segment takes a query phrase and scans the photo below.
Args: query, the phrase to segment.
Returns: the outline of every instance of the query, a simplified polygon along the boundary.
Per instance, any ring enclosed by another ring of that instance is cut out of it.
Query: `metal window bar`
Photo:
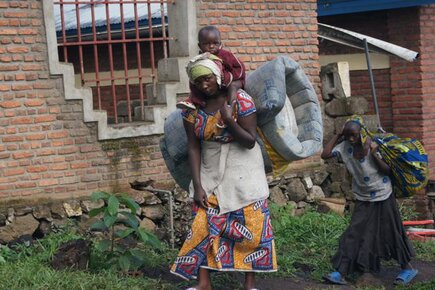
[[[157,77],[156,58],[168,58],[167,43],[169,39],[166,31],[167,21],[165,13],[167,4],[174,3],[174,0],[55,0],[54,4],[58,6],[59,15],[57,21],[61,22],[57,28],[59,49],[63,50],[63,62],[73,62],[80,75],[81,84],[92,86],[94,94],[94,106],[100,110],[107,109],[115,124],[127,121],[145,120],[145,100],[155,96]],[[126,101],[126,114],[120,121],[118,107],[120,101]],[[139,116],[133,116],[132,107],[133,101],[140,102],[140,109]],[[147,96],[144,87],[148,83],[153,83],[153,96]],[[149,55],[142,55],[145,48],[141,44],[149,42]],[[120,23],[113,22],[111,17],[120,17]],[[156,42],[162,48],[156,53]],[[104,11],[96,9],[100,6],[104,7]],[[113,11],[119,7],[119,14]],[[72,12],[76,18],[71,19]],[[101,14],[106,17],[103,22]],[[136,56],[132,55],[134,48]],[[89,19],[91,23],[89,30]]]

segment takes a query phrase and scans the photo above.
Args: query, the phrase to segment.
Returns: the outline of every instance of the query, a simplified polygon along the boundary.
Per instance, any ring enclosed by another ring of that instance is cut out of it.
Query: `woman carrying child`
[[[323,278],[328,281],[335,284],[346,284],[345,277],[356,272],[379,272],[382,259],[386,260],[395,259],[400,265],[402,269],[396,279],[394,284],[407,284],[417,275],[418,271],[412,268],[409,262],[415,253],[406,235],[394,195],[391,180],[391,169],[385,162],[378,150],[377,144],[368,136],[363,120],[360,116],[354,116],[345,123],[341,132],[332,138],[325,147],[321,155],[323,159],[338,157],[345,165],[352,176],[352,189],[355,199],[355,207],[350,224],[340,238],[338,250],[332,259],[333,266],[336,270]]]
[[[269,193],[261,150],[256,140],[256,109],[252,98],[242,90],[237,91],[236,100],[229,105],[227,101],[228,89],[222,86],[222,60],[211,54],[203,54],[192,59],[187,66],[187,71],[190,81],[200,93],[201,105],[197,105],[192,109],[187,108],[182,111],[188,142],[189,163],[192,170],[192,181],[190,185],[190,193],[195,202],[193,210],[194,220],[190,231],[172,267],[171,272],[186,279],[198,279],[198,284],[192,289],[201,290],[211,289],[209,270],[224,271],[237,271],[245,273],[245,289],[255,289],[255,272],[272,272],[277,270],[274,240],[267,200]]]

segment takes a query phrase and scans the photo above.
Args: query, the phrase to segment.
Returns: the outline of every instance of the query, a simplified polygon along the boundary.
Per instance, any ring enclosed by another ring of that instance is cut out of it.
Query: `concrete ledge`
[[[76,88],[74,70],[72,64],[59,62],[53,8],[53,0],[42,0],[46,34],[49,68],[50,75],[62,76],[63,82],[65,100],[83,100],[83,106],[84,122],[97,122],[99,140],[116,139],[157,134],[162,134],[164,121],[167,115],[171,112],[175,110],[176,96],[179,93],[184,93],[186,85],[179,83],[175,85],[172,83],[167,85],[163,83],[160,85],[163,87],[161,93],[165,93],[166,106],[152,108],[154,115],[154,124],[148,124],[127,126],[120,128],[115,128],[107,125],[107,112],[94,110],[93,107],[92,92],[90,88]],[[180,73],[178,77],[182,81],[185,74],[179,69]],[[177,60],[176,65],[184,70],[184,66],[180,66]],[[187,61],[183,58],[182,62]]]

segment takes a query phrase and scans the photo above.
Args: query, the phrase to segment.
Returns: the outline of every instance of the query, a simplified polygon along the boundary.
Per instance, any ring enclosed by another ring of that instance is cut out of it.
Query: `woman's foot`
[[[255,273],[253,272],[248,272],[246,273],[245,274],[245,278],[244,289],[247,290],[258,290],[255,287]]]
[[[396,278],[394,282],[395,285],[406,285],[410,283],[416,276],[418,274],[418,270],[414,269],[402,269]]]
[[[198,279],[198,283],[196,286],[186,289],[189,290],[210,290],[212,289],[211,284],[210,275],[208,270],[203,268],[200,268],[199,270]]]
[[[344,280],[344,279],[340,273],[341,272],[336,271],[334,272],[332,272],[325,276],[323,276],[323,279],[328,282],[339,285],[344,285],[348,283]]]

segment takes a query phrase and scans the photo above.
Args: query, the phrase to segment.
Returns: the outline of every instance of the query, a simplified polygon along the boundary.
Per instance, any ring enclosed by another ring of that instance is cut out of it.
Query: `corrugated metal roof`
[[[76,5],[72,4],[64,4],[63,9],[65,25],[65,29],[68,36],[77,34],[77,19],[76,12],[78,8],[80,19],[80,25],[82,34],[88,33],[92,32],[92,8],[91,4],[82,4]],[[106,31],[107,20],[106,15],[106,4],[95,4],[94,7],[95,22],[98,32]],[[110,19],[110,25],[112,30],[117,30],[121,28],[121,4],[108,4]],[[134,27],[135,23],[135,13],[134,4],[123,4],[124,24],[126,29]],[[137,5],[139,26],[148,26],[148,4],[141,3]],[[153,26],[161,26],[161,5],[153,3],[151,6],[151,16]],[[62,30],[60,5],[56,4],[54,7],[55,25],[58,36],[60,36]],[[163,7],[165,18],[167,17],[166,3]],[[63,1],[67,3],[68,0]]]
[[[410,7],[414,6],[418,6],[435,3],[435,0],[317,0],[317,10],[318,16],[323,16],[344,14],[370,11],[392,9]]]

